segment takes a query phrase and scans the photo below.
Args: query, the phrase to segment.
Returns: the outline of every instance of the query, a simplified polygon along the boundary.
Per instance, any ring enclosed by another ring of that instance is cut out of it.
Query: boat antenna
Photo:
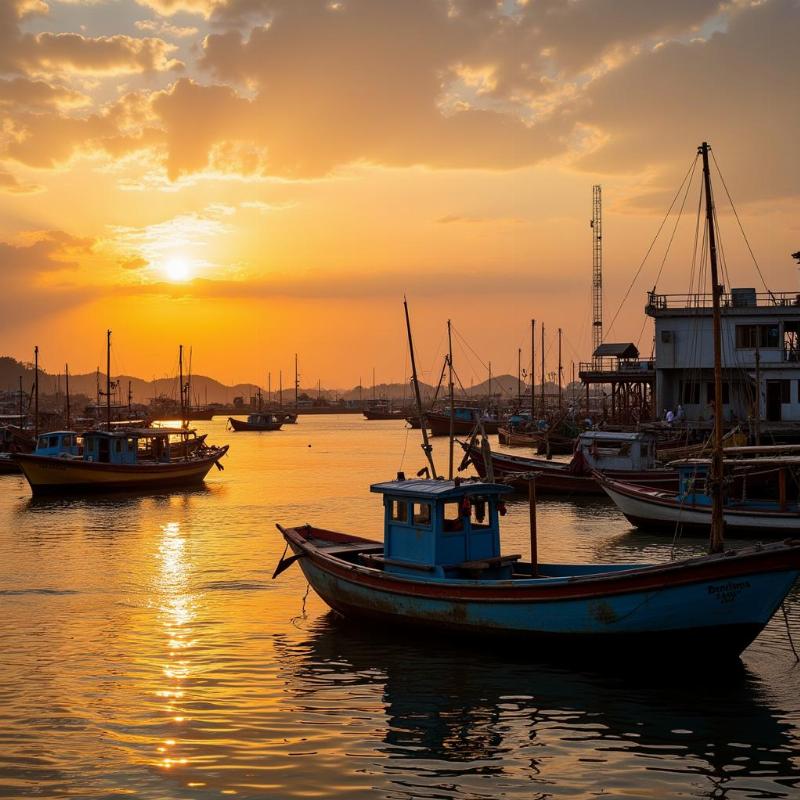
[[[722,422],[721,320],[720,299],[723,287],[718,282],[716,239],[714,223],[714,208],[711,186],[708,154],[710,149],[707,142],[703,142],[699,148],[699,152],[702,156],[709,249],[712,291],[712,305],[714,360],[714,438],[709,485],[712,501],[712,512],[709,548],[709,553],[721,553],[724,549],[724,520],[722,504],[723,463]]]
[[[111,330],[107,329],[107,359],[106,394],[107,427],[108,432],[111,430],[111,381],[110,377],[111,337]]]
[[[430,466],[433,479],[437,479],[437,474],[432,454],[432,446],[429,442],[426,422],[424,418],[422,403],[416,366],[415,358],[408,306],[406,297],[404,295],[404,307],[407,331],[412,372],[412,378],[414,389],[418,416],[420,420],[422,437],[423,441],[422,448]],[[451,472],[452,470],[452,446],[451,448]]]
[[[183,426],[183,421],[185,416],[184,407],[184,393],[183,370],[183,345],[179,344],[179,380],[180,402],[181,426]]]
[[[535,377],[535,319],[531,319],[531,361],[530,374],[531,384],[530,391],[531,395],[530,400],[531,424],[533,425],[535,418],[535,394],[534,389]]]

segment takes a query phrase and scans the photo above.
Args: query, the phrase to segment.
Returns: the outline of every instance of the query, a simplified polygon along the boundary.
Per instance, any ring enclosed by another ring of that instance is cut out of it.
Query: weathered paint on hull
[[[711,510],[673,503],[650,502],[614,489],[609,483],[605,483],[603,488],[624,515],[633,525],[642,529],[674,533],[676,525],[685,530],[706,534],[710,531]],[[726,510],[724,514],[726,529],[732,533],[779,537],[782,538],[800,532],[800,515],[796,514],[767,513],[757,514]]]
[[[588,659],[608,656],[613,648],[651,648],[646,656],[685,657],[690,646],[693,658],[699,650],[713,657],[737,656],[758,634],[771,617],[798,576],[797,568],[706,579],[675,585],[582,597],[528,599],[468,598],[433,596],[416,582],[410,582],[407,592],[388,591],[329,570],[309,557],[298,560],[310,584],[326,603],[341,613],[378,621],[446,630],[469,635],[509,636],[529,643],[556,642],[561,651],[584,647]],[[506,580],[494,588],[500,592],[510,584]],[[456,596],[460,587],[449,588]],[[293,544],[294,553],[302,550]],[[595,649],[602,644],[602,654]]]
[[[200,485],[216,459],[210,458],[192,462],[129,466],[82,462],[63,459],[28,456],[19,458],[20,465],[30,485],[34,495],[73,492],[115,491],[155,489],[183,486]]]

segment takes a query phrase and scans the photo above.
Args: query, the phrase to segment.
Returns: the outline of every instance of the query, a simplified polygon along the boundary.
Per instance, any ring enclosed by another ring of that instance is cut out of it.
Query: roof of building
[[[639,353],[638,348],[632,343],[603,343],[597,347],[593,354],[593,357],[607,357],[630,358],[639,358]]]
[[[397,480],[378,483],[369,486],[372,492],[412,497],[424,497],[430,499],[436,499],[452,497],[461,497],[467,494],[508,494],[513,490],[508,486],[478,481],[460,481],[421,479],[411,479],[407,480]]]

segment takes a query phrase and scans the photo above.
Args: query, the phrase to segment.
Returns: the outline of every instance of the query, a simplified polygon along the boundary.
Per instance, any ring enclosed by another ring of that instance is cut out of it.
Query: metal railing
[[[655,363],[653,359],[633,358],[629,359],[625,359],[613,357],[605,357],[601,358],[597,358],[591,361],[579,363],[579,372],[584,373],[612,373],[639,374],[651,372],[655,369]]]
[[[800,294],[791,292],[751,292],[743,293],[735,292],[724,292],[721,297],[721,304],[723,308],[782,307],[795,307],[800,306]],[[687,309],[706,308],[710,309],[712,305],[712,297],[711,293],[686,294],[661,294],[650,291],[648,294],[646,310]]]

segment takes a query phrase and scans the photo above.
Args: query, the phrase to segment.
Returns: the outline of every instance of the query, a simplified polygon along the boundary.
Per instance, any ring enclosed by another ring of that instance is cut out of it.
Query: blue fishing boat
[[[406,480],[400,475],[397,480],[372,485],[371,490],[382,496],[384,507],[384,543],[308,525],[290,528],[278,526],[292,552],[280,561],[275,576],[297,560],[313,590],[332,608],[344,615],[383,624],[392,623],[469,635],[512,637],[524,648],[541,655],[582,651],[587,660],[602,660],[624,653],[647,658],[684,657],[687,652],[718,658],[738,656],[767,624],[800,574],[800,539],[659,564],[538,564],[535,556],[526,563],[519,554],[501,554],[499,522],[509,487],[477,481]]]

